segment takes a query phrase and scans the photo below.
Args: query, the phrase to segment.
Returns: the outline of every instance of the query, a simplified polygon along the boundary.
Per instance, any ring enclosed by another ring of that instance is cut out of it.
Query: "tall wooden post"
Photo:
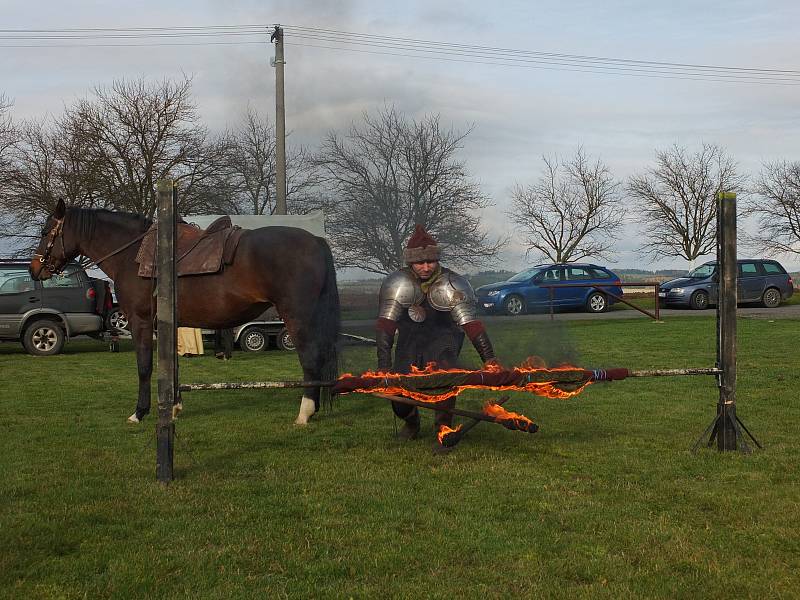
[[[286,196],[287,192],[285,143],[285,111],[284,88],[284,33],[282,27],[275,25],[271,38],[275,43],[275,50],[274,65],[276,76],[276,203],[275,214],[287,214]]]
[[[720,192],[717,196],[717,276],[718,280],[717,321],[717,366],[721,372],[719,376],[719,398],[715,418],[691,448],[695,451],[705,436],[710,434],[707,445],[711,448],[716,438],[718,451],[742,450],[748,454],[751,450],[744,438],[743,430],[758,447],[762,447],[736,414],[737,344],[737,289],[738,269],[736,244],[737,240],[736,201],[736,194],[731,192]]]
[[[736,422],[736,386],[737,348],[736,344],[737,330],[737,280],[738,276],[737,251],[736,193],[720,192],[718,196],[719,252],[718,264],[719,282],[718,306],[719,314],[719,366],[722,370],[719,383],[719,400],[717,408],[717,446],[720,451],[737,449]]]
[[[158,231],[157,330],[158,416],[156,429],[157,447],[157,461],[156,470],[157,480],[164,485],[173,480],[173,456],[175,428],[173,418],[173,408],[177,386],[177,362],[176,291],[176,269],[175,264],[177,188],[173,180],[159,180],[157,184],[158,200]]]

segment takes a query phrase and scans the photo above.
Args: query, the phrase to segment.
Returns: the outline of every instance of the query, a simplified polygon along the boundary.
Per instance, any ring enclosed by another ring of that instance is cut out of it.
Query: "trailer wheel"
[[[249,327],[239,336],[239,343],[242,350],[248,352],[258,352],[266,349],[268,342],[268,338],[266,332],[262,329],[258,327]]]
[[[289,333],[288,329],[282,328],[278,334],[276,338],[276,344],[279,349],[286,351],[293,351],[296,349],[293,341]]]

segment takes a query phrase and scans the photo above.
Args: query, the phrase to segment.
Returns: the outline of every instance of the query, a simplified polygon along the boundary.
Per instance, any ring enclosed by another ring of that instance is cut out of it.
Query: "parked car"
[[[780,263],[774,260],[762,259],[738,259],[737,288],[738,301],[743,303],[752,302],[761,302],[765,307],[774,308],[793,295],[793,282],[791,277]],[[665,306],[685,306],[694,309],[704,309],[717,303],[718,295],[718,285],[717,262],[710,261],[689,272],[686,276],[668,281],[659,286],[659,299]]]
[[[253,320],[243,324],[233,329],[234,341],[243,352],[256,352],[266,350],[272,341],[279,350],[294,351],[295,347],[287,328],[274,307],[272,307]],[[214,334],[214,330],[203,330],[203,334],[210,337]]]
[[[503,313],[509,315],[518,315],[534,309],[547,309],[550,305],[552,288],[552,305],[557,308],[583,308],[590,312],[601,313],[617,300],[607,292],[622,297],[621,281],[619,277],[607,268],[592,264],[548,264],[538,265],[516,274],[506,281],[482,286],[476,290],[479,309],[486,313]],[[546,286],[559,284],[574,284],[567,286],[550,288]],[[592,283],[600,287],[591,287]]]
[[[130,333],[128,317],[121,308],[118,303],[116,295],[113,281],[109,279],[103,279],[109,287],[110,291],[111,299],[110,305],[107,309],[105,319],[105,327],[110,333],[118,335],[121,334],[126,335]]]
[[[58,354],[62,351],[65,341],[72,336],[84,334],[100,337],[105,328],[105,317],[111,301],[110,290],[106,282],[89,277],[77,263],[69,263],[61,274],[44,281],[33,281],[29,271],[29,261],[14,259],[0,259],[0,340],[21,342],[28,353],[41,356]]]

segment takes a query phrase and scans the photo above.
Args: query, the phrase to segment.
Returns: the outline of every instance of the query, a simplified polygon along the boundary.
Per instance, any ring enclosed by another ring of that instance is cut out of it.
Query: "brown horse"
[[[231,328],[253,319],[273,304],[278,309],[295,344],[306,381],[333,380],[338,375],[337,342],[340,316],[336,277],[331,251],[325,240],[300,229],[288,227],[267,227],[248,231],[242,235],[233,263],[216,274],[179,277],[177,288],[177,320],[179,326],[219,329]],[[138,265],[135,260],[140,240],[152,223],[141,215],[97,209],[68,208],[60,200],[56,209],[48,219],[30,269],[34,279],[47,279],[62,269],[66,262],[79,254],[91,258],[113,280],[120,306],[126,313],[136,350],[139,378],[139,393],[135,412],[127,420],[137,423],[149,412],[155,306],[154,281],[138,276]],[[305,388],[296,424],[304,424],[320,408],[320,388]]]

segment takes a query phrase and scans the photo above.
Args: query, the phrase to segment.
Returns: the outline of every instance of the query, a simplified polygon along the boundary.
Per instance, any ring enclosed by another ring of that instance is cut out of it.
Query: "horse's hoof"
[[[307,416],[303,415],[304,416],[298,416],[294,422],[294,424],[300,426],[304,426],[308,425],[311,416]]]
[[[140,419],[137,417],[135,413],[133,414],[127,418],[127,422],[129,423],[136,424],[140,423]]]
[[[309,420],[316,412],[316,406],[313,400],[304,396],[301,400],[301,405],[299,413],[295,421],[295,425],[307,425]]]

